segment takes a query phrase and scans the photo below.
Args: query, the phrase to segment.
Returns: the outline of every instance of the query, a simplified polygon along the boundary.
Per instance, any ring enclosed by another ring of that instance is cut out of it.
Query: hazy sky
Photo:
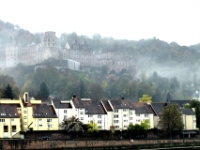
[[[170,42],[174,41],[181,45],[190,45],[200,43],[200,0],[0,0],[0,20],[20,25],[18,26],[33,33],[38,32],[55,31],[58,37],[59,37],[61,33],[70,33],[75,32],[79,35],[84,35],[91,36],[96,33],[100,34],[103,37],[112,37],[116,39],[124,39],[135,40],[146,39],[155,37],[170,43]]]

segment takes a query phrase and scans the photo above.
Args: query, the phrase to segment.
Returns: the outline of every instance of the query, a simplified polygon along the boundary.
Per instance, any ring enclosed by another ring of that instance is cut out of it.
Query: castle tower
[[[45,32],[44,41],[44,45],[47,47],[55,47],[56,45],[56,39],[55,32],[51,31],[47,31],[49,32]]]

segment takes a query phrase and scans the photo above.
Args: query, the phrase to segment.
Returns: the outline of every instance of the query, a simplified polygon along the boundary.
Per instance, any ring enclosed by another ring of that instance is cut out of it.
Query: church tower
[[[56,45],[56,39],[55,32],[51,31],[47,31],[49,32],[45,32],[44,41],[44,46],[47,47],[55,47]]]

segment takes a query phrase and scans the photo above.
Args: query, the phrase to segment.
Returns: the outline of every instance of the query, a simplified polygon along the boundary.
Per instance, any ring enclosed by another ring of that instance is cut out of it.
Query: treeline
[[[41,43],[44,33],[39,33],[33,34],[31,33],[27,30],[22,29],[19,25],[15,25],[11,23],[7,22],[4,22],[0,20],[0,46],[11,45],[22,46],[26,46],[28,45]]]
[[[188,85],[185,83],[181,82],[175,77],[171,78],[163,77],[159,76],[157,72],[152,72],[151,76],[147,77],[145,73],[141,74],[137,80],[133,80],[130,73],[125,69],[118,73],[110,72],[105,72],[102,66],[101,72],[85,72],[69,70],[58,70],[52,67],[50,67],[43,69],[37,69],[35,72],[33,68],[27,66],[19,65],[16,67],[6,71],[6,72],[14,77],[16,84],[13,79],[10,81],[11,77],[2,75],[2,80],[0,83],[5,83],[0,87],[5,88],[9,84],[13,89],[17,85],[20,92],[21,93],[28,91],[31,96],[38,98],[42,98],[40,94],[45,93],[41,88],[41,85],[45,83],[46,91],[50,94],[56,95],[62,99],[70,99],[74,93],[75,94],[80,97],[85,98],[90,98],[97,101],[104,98],[115,99],[119,99],[123,97],[134,101],[138,101],[140,97],[146,94],[152,97],[152,101],[164,101],[172,99],[189,99],[193,96],[194,86],[192,85]]]
[[[104,66],[100,66],[100,71],[95,71],[96,68],[91,68],[91,72],[88,73],[84,72],[65,71],[61,72],[53,68],[41,69],[34,72],[34,68],[19,65],[11,71],[4,71],[1,73],[13,76],[20,91],[29,91],[33,95],[39,95],[38,92],[40,88],[40,84],[43,82],[48,86],[50,94],[56,94],[65,99],[70,98],[72,94],[76,94],[82,97],[90,97],[98,99],[105,97],[106,98],[118,98],[123,96],[135,100],[139,98],[142,94],[147,94],[153,98],[153,101],[161,101],[165,100],[167,95],[171,96],[175,99],[191,98],[192,94],[196,91],[200,90],[199,82],[200,80],[198,73],[199,72],[198,65],[200,61],[200,54],[198,50],[199,45],[189,47],[181,46],[174,42],[168,43],[155,38],[146,40],[134,41],[123,39],[125,40],[117,40],[110,37],[102,37],[98,34],[95,34],[91,37],[81,35],[77,35],[75,32],[70,34],[64,33],[57,39],[57,43],[61,48],[65,47],[67,41],[70,45],[74,40],[78,40],[80,44],[85,41],[87,42],[90,49],[94,54],[97,52],[105,52],[110,51],[125,56],[126,59],[137,59],[137,73],[133,80],[128,70],[122,70],[119,74],[112,71],[108,72],[109,69]],[[41,43],[44,33],[33,34],[26,30],[21,29],[18,25],[14,25],[7,22],[0,21],[0,53],[4,50],[1,46],[10,45],[26,46],[34,43],[36,44]],[[4,57],[2,53],[0,57]]]
[[[123,39],[125,40],[118,40],[111,37],[102,37],[98,34],[95,34],[91,37],[86,36],[82,35],[78,35],[74,32],[72,33],[65,33],[61,34],[61,36],[57,38],[57,43],[59,47],[64,48],[67,41],[70,45],[74,40],[78,40],[80,44],[85,41],[87,42],[91,50],[95,52],[105,52],[110,51],[124,55],[128,57],[128,58],[137,57],[138,59],[145,58],[146,61],[152,65],[158,64],[167,65],[167,66],[172,65],[185,66],[189,67],[199,63],[200,61],[199,44],[188,47],[179,45],[175,42],[169,43],[160,40],[156,38],[148,39],[146,40],[142,39],[138,41],[129,40]],[[44,33],[39,33],[33,34],[28,31],[23,29],[18,25],[14,25],[8,22],[4,22],[0,20],[0,46],[9,45],[26,46],[34,43],[35,44],[41,43],[43,41]]]

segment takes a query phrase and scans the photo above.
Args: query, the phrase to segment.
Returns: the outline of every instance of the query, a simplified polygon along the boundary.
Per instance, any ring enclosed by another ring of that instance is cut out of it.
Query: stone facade
[[[55,32],[49,31],[50,32],[45,32],[45,35],[42,43],[35,45],[27,46],[23,47],[17,46],[6,46],[5,50],[6,52],[6,67],[14,67],[19,63],[21,63],[25,65],[37,65],[50,58],[58,59],[60,60],[64,60],[69,59],[80,63],[80,66],[82,70],[89,70],[94,67],[97,68],[103,66],[107,66],[111,72],[112,69],[116,72],[120,72],[123,69],[129,70],[132,74],[136,74],[136,60],[133,58],[128,58],[122,54],[117,53],[113,51],[95,52],[91,50],[86,41],[83,41],[83,43],[79,43],[79,41],[75,40],[71,43],[67,42],[65,48],[61,49],[61,48],[57,46],[56,37]]]

